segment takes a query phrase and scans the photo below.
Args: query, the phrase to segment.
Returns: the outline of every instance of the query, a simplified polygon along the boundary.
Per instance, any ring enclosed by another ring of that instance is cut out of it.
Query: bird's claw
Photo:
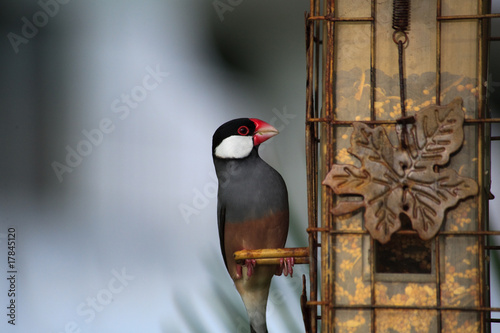
[[[287,277],[289,273],[291,278],[293,275],[294,257],[289,257],[287,258],[280,258],[280,265],[277,269],[276,275],[281,276],[282,272]]]
[[[251,277],[254,271],[254,269],[256,265],[256,260],[254,259],[246,259],[245,261],[245,265],[247,268],[247,276],[250,277]]]
[[[241,279],[242,275],[242,266],[238,264],[236,264],[236,274],[235,279]]]
[[[245,259],[245,263],[242,265],[238,264],[236,264],[236,274],[235,279],[238,279],[242,278],[243,274],[242,271],[243,265],[247,268],[247,276],[250,277],[252,276],[256,265],[256,260],[254,259]]]
[[[256,260],[254,259],[246,259],[245,262],[245,264],[247,268],[247,276],[250,277],[251,277],[254,271],[254,269],[256,265]]]

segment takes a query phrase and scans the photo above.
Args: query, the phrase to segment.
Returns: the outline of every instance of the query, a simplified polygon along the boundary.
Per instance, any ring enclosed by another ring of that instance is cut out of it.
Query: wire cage
[[[302,300],[306,332],[488,332],[500,320],[491,318],[491,313],[500,311],[490,306],[489,273],[489,253],[500,248],[489,243],[500,232],[489,228],[488,206],[493,197],[490,192],[490,151],[500,137],[490,135],[490,125],[500,121],[489,116],[487,104],[488,58],[489,43],[499,39],[490,37],[490,19],[500,18],[500,14],[491,14],[491,1],[449,0],[414,1],[407,12],[393,10],[402,1],[376,0],[311,0],[306,19],[307,82],[306,141],[308,196],[308,250],[310,273],[307,295]],[[475,183],[468,194],[452,202],[436,188],[436,202],[427,204],[421,212],[430,224],[423,226],[414,221],[412,213],[421,194],[418,179],[409,185],[393,180],[396,185],[390,192],[412,196],[416,202],[399,204],[395,199],[379,200],[382,194],[355,190],[379,172],[390,182],[384,171],[366,172],[374,163],[375,157],[363,157],[370,142],[379,155],[389,154],[394,161],[401,164],[398,153],[419,150],[419,133],[448,154],[440,165],[418,161],[423,167],[405,171],[406,165],[400,165],[405,181],[411,178],[407,172],[425,172],[442,175],[451,173]],[[377,202],[387,206],[394,205],[404,210],[393,217],[397,225],[374,223],[368,217],[380,222],[382,209],[370,206]],[[358,182],[343,192],[339,190],[340,181],[330,180],[330,186],[322,184],[335,167],[337,177],[357,177]],[[428,133],[430,127],[454,126],[455,139],[438,141]],[[455,148],[447,151],[443,146],[451,143]],[[415,138],[404,141],[405,134]],[[359,195],[353,197],[341,195],[354,193]]]

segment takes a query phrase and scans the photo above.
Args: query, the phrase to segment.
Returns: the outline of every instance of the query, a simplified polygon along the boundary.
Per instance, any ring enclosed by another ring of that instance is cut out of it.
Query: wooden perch
[[[268,249],[246,250],[242,250],[234,252],[234,258],[238,264],[242,264],[245,259],[256,259],[256,264],[267,265],[279,264],[281,258],[286,258],[293,257],[296,264],[309,264],[309,254],[307,246],[302,248],[288,248]]]

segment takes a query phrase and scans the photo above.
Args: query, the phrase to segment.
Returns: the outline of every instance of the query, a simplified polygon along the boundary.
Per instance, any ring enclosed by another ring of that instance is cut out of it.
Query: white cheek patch
[[[226,159],[229,158],[244,158],[248,156],[251,152],[253,148],[253,136],[239,136],[235,135],[229,137],[225,139],[217,146],[215,150],[215,154],[217,157]]]

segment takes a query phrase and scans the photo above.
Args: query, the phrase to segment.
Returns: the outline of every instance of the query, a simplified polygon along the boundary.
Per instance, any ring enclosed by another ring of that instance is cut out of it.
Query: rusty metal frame
[[[465,120],[465,126],[477,126],[479,137],[484,139],[478,141],[478,179],[481,193],[477,196],[479,225],[477,231],[441,231],[435,239],[436,306],[417,306],[405,307],[376,305],[374,298],[374,268],[371,269],[371,305],[336,305],[333,296],[334,257],[329,255],[329,250],[334,244],[336,235],[368,235],[366,230],[356,231],[335,230],[329,209],[332,205],[332,196],[318,188],[318,180],[324,176],[318,161],[321,156],[321,166],[333,164],[332,144],[334,126],[351,126],[353,121],[335,119],[333,111],[336,102],[332,93],[334,85],[333,72],[335,67],[334,46],[335,26],[344,22],[357,22],[371,25],[370,58],[370,120],[362,122],[373,125],[388,124],[396,124],[396,120],[376,120],[374,104],[375,74],[375,20],[376,0],[371,0],[371,17],[336,17],[335,8],[335,0],[310,0],[310,9],[306,16],[306,51],[307,59],[306,102],[306,144],[308,196],[308,221],[310,278],[309,285],[309,300],[306,304],[310,321],[310,327],[305,327],[307,332],[317,333],[321,321],[321,332],[334,332],[334,312],[340,309],[357,309],[371,311],[371,332],[375,332],[375,309],[421,310],[438,312],[438,331],[441,331],[441,312],[446,311],[463,311],[480,313],[480,324],[481,332],[485,332],[492,323],[500,323],[499,319],[491,319],[491,312],[500,312],[500,308],[491,308],[489,301],[489,293],[486,288],[489,283],[489,251],[499,251],[500,246],[487,245],[486,236],[500,236],[500,231],[489,230],[488,219],[488,191],[482,171],[490,166],[485,164],[485,157],[491,149],[491,141],[500,141],[500,136],[487,136],[487,124],[500,123],[500,118],[486,118],[486,87],[479,83],[478,111],[478,118]],[[480,304],[476,307],[447,307],[440,304],[441,284],[439,271],[441,263],[439,258],[440,244],[445,237],[459,237],[461,236],[477,236],[479,247],[478,255],[480,287]],[[436,44],[436,103],[440,105],[441,85],[441,28],[442,22],[454,20],[477,20],[479,35],[478,56],[479,54],[478,83],[486,82],[487,74],[487,62],[488,46],[490,42],[500,41],[500,37],[489,37],[489,19],[500,18],[500,14],[489,14],[491,4],[489,0],[479,0],[479,8],[483,14],[471,15],[441,16],[441,0],[437,0],[436,13],[437,19]],[[416,234],[412,229],[397,232],[403,234]],[[318,212],[321,207],[322,213],[320,226]],[[318,294],[318,281],[321,285],[321,294]],[[321,315],[318,315],[318,307],[321,307]]]

